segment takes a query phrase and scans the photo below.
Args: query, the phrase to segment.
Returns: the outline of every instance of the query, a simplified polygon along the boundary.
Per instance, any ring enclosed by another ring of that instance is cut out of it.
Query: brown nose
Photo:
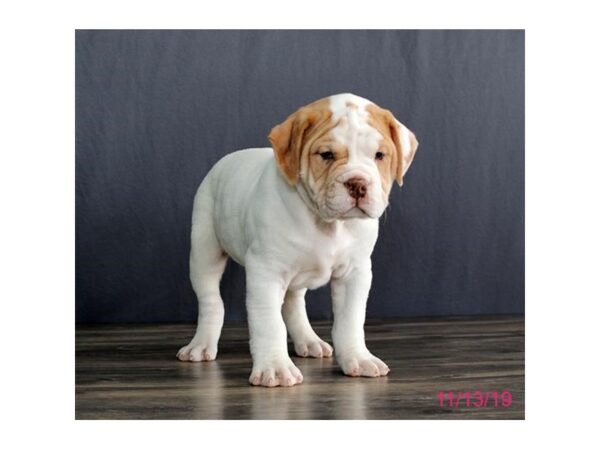
[[[350,179],[343,184],[347,189],[351,197],[356,198],[354,199],[359,199],[363,198],[366,194],[367,190],[367,185],[365,179],[355,177]]]

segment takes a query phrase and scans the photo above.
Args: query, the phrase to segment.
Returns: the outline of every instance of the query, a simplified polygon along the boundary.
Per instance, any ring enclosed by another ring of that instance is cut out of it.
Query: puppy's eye
[[[377,152],[375,155],[375,159],[378,160],[383,160],[385,155],[384,154],[383,152]]]
[[[334,158],[334,156],[333,152],[330,151],[327,151],[319,153],[322,159],[326,161],[333,160]]]

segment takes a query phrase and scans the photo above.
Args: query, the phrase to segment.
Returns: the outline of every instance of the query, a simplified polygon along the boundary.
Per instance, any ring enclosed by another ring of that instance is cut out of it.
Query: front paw
[[[293,363],[290,358],[286,356],[277,360],[268,362],[255,362],[249,379],[250,384],[257,386],[274,387],[279,386],[283,386],[287,387],[302,383],[303,379],[302,373]]]
[[[195,344],[193,340],[191,343],[181,348],[178,352],[176,356],[180,361],[198,362],[203,361],[211,361],[215,359],[217,354],[217,347],[213,345],[214,346],[209,346],[203,343],[196,343]]]
[[[382,361],[367,351],[362,353],[350,354],[344,356],[338,357],[338,362],[342,369],[345,375],[355,377],[377,377],[386,376],[390,370],[388,366]]]
[[[333,347],[316,336],[314,338],[294,341],[294,348],[297,355],[301,357],[326,358],[331,357],[333,353]]]

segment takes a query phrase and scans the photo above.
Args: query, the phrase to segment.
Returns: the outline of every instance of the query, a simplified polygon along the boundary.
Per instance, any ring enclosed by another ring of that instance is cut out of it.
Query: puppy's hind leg
[[[288,290],[286,293],[284,303],[282,309],[282,314],[288,331],[294,343],[294,348],[297,355],[303,357],[312,357],[316,358],[331,357],[334,349],[329,344],[325,342],[315,333],[310,324],[306,312],[305,297],[306,289],[294,290],[296,291]]]
[[[190,343],[179,350],[177,357],[182,361],[209,361],[216,359],[218,342],[220,336],[224,318],[224,308],[219,288],[220,281],[228,258],[218,243],[213,226],[212,209],[212,200],[207,195],[203,196],[202,188],[195,199],[192,223],[192,236],[190,260],[190,279],[198,300],[198,320],[196,333]]]

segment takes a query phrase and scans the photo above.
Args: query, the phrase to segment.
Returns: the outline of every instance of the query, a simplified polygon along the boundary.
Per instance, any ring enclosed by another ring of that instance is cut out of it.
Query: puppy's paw
[[[289,357],[273,362],[264,364],[258,363],[254,363],[252,371],[249,380],[250,384],[257,386],[273,387],[282,386],[287,387],[302,383],[303,379],[302,373],[293,363]]]
[[[345,375],[356,377],[377,377],[386,376],[390,370],[388,366],[381,360],[370,353],[366,352],[352,355],[345,355],[344,357],[338,358],[338,362],[342,369]]]
[[[196,343],[190,342],[191,343],[181,348],[176,355],[179,360],[189,362],[211,361],[215,359],[217,355],[217,346],[209,346],[205,344],[200,343]]]
[[[333,347],[316,336],[312,339],[307,339],[296,342],[294,342],[294,346],[296,354],[301,357],[326,358],[331,357],[333,353]]]

